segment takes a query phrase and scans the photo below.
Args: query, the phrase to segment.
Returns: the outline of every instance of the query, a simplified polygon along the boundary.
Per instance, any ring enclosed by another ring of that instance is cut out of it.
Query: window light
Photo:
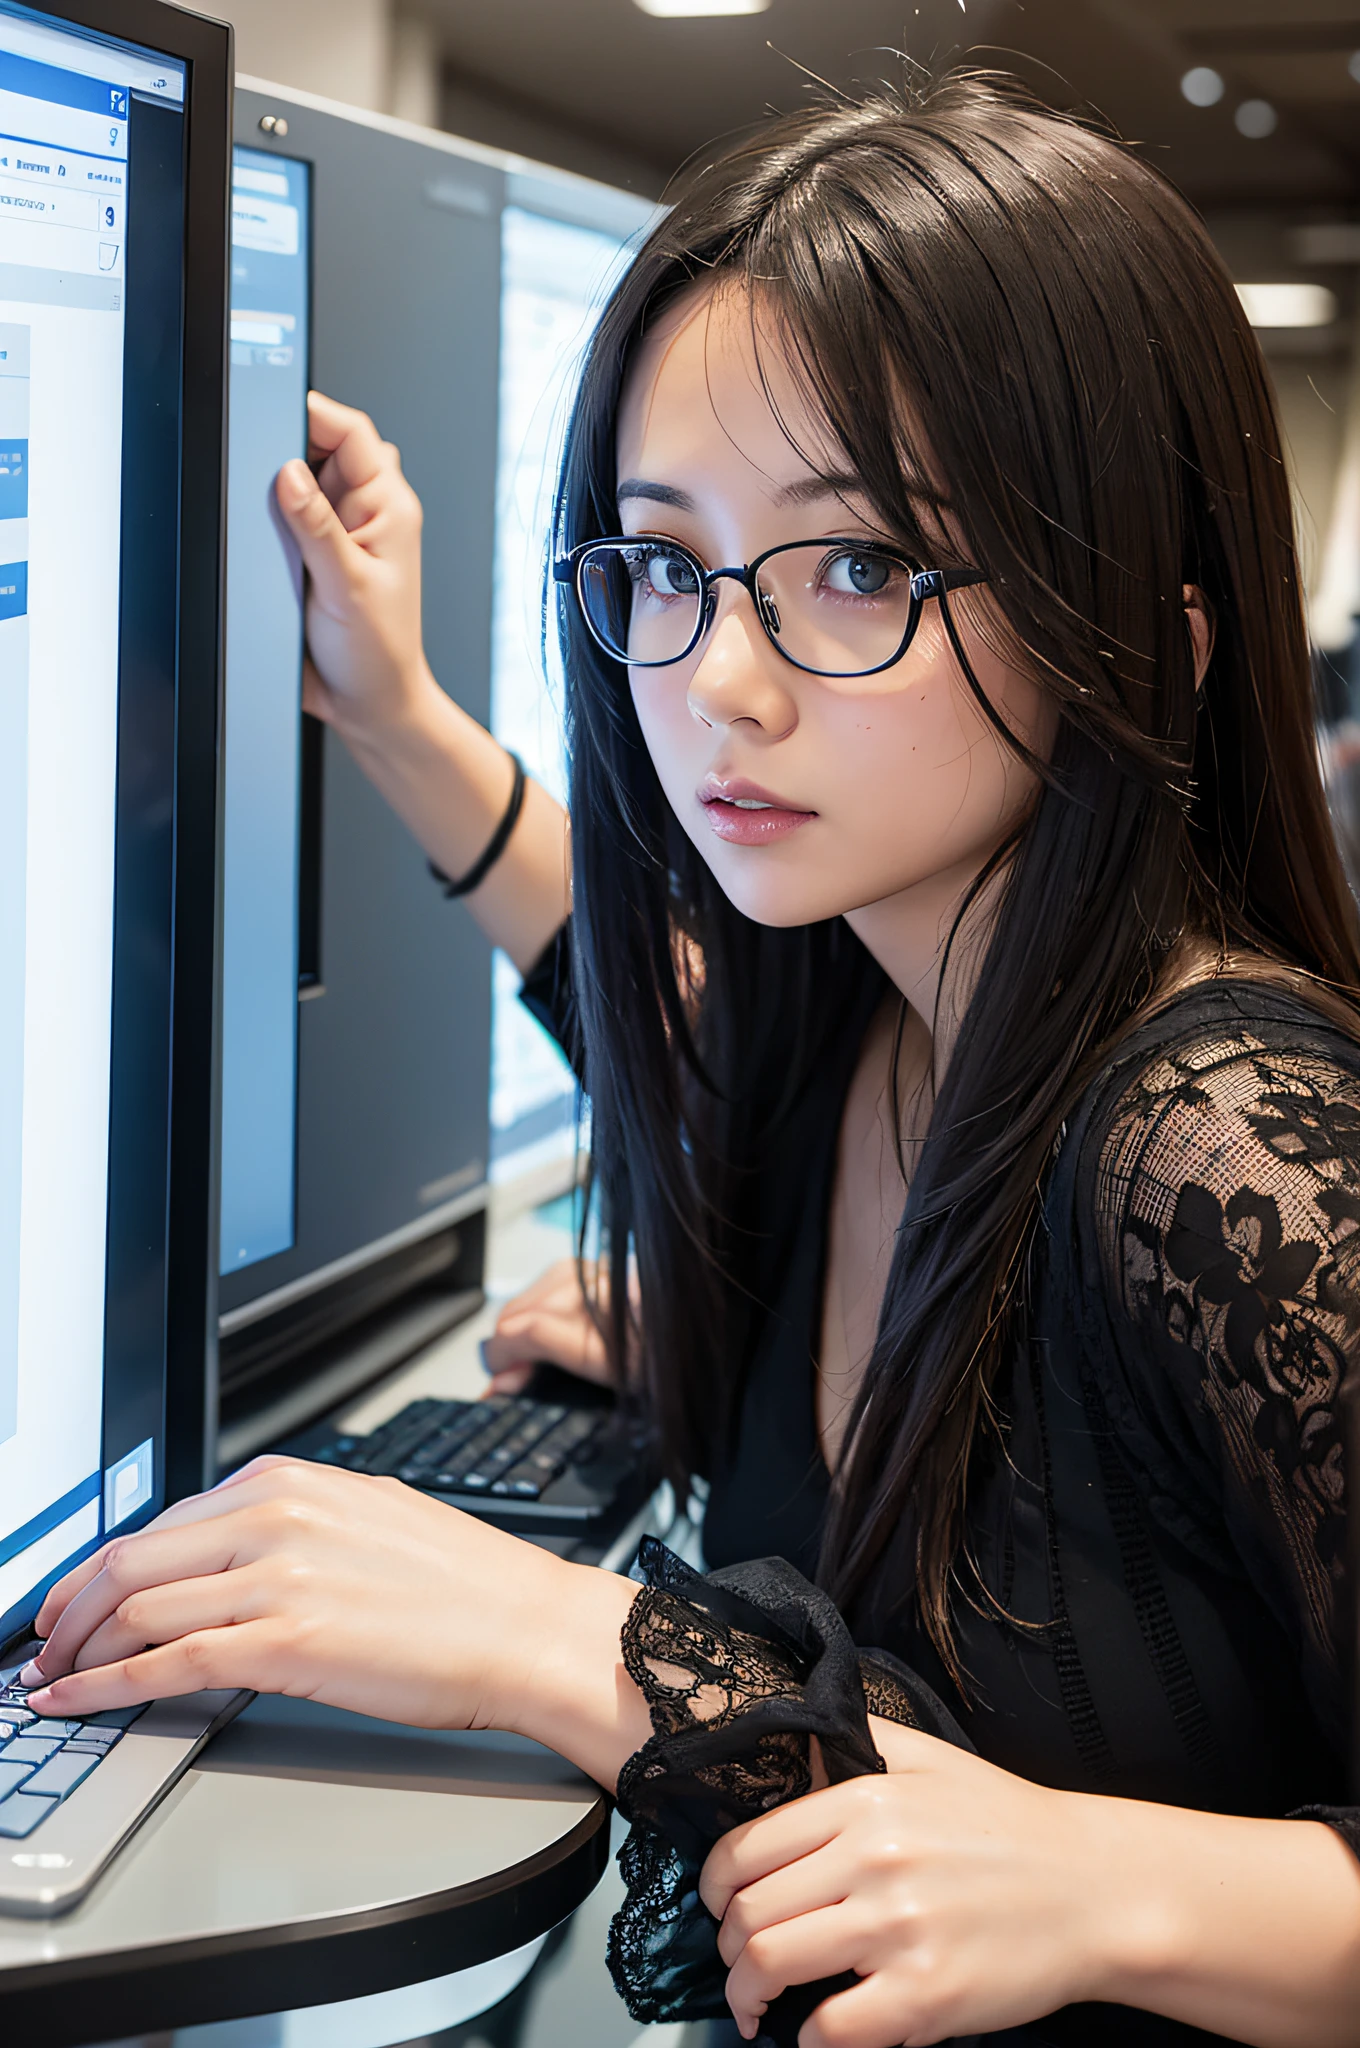
[[[1324,286],[1309,282],[1238,283],[1236,290],[1251,325],[1258,328],[1313,328],[1329,325],[1337,316],[1337,301],[1333,292]]]

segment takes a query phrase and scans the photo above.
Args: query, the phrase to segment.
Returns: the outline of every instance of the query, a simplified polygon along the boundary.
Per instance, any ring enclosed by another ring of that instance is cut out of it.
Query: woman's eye
[[[871,597],[880,595],[888,588],[897,566],[884,557],[868,554],[845,553],[832,557],[822,571],[822,585],[837,594]]]
[[[643,587],[646,594],[663,598],[694,597],[698,590],[698,580],[693,565],[683,556],[658,551],[638,552],[629,556],[629,568],[634,581]]]

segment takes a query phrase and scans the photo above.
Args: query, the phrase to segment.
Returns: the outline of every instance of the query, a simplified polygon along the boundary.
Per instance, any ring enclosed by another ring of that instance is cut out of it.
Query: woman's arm
[[[454,878],[469,871],[491,838],[509,800],[513,771],[504,749],[438,686],[424,658],[421,627],[420,503],[402,474],[398,451],[382,440],[367,416],[312,393],[309,402],[312,470],[300,460],[286,465],[275,486],[278,506],[298,544],[308,576],[306,708],[334,728],[437,865]],[[570,846],[565,812],[539,784],[530,780],[519,821],[503,856],[467,902],[485,931],[526,972],[570,910]]]
[[[1263,2048],[1353,2048],[1360,2040],[1360,1863],[1332,1829],[1314,1822],[1246,1819],[1041,1788],[934,1738],[875,1719],[870,1725],[890,1775],[861,1778],[812,1794],[723,1837],[705,1864],[701,1895],[722,1924],[718,1946],[731,1971],[727,1993],[744,2035],[753,2037],[761,2012],[786,1987],[853,1970],[863,1981],[823,2003],[800,2033],[800,2048],[891,2048],[1018,2026],[1070,2003],[1101,2001],[1138,2007]]]
[[[211,1687],[243,1688],[311,1697],[365,1714],[430,1727],[498,1727],[543,1741],[611,1790],[625,1760],[651,1733],[646,1703],[622,1666],[620,1632],[638,1588],[615,1574],[575,1565],[393,1481],[280,1458],[263,1458],[210,1492],[179,1503],[142,1532],[115,1539],[52,1589],[37,1620],[47,1646],[22,1675],[40,1712],[77,1715]]]

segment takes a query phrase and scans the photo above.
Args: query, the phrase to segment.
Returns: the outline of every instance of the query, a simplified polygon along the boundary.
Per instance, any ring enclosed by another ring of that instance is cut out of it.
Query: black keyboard
[[[331,1434],[329,1440],[307,1446],[304,1455],[359,1471],[392,1476],[495,1518],[541,1525],[556,1520],[565,1528],[593,1522],[639,1501],[649,1489],[639,1455],[628,1443],[611,1407],[579,1406],[521,1396],[498,1396],[474,1402],[427,1399],[414,1402],[366,1437]]]
[[[41,1717],[26,1706],[27,1692],[16,1685],[0,1687],[0,1838],[23,1839],[33,1833],[98,1766],[119,1742],[125,1729],[147,1710],[142,1706],[100,1713],[83,1720]]]

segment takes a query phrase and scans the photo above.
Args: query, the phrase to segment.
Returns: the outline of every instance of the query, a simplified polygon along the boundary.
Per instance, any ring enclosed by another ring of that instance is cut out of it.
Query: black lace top
[[[1295,996],[1265,985],[1224,980],[1184,994],[1125,1041],[1068,1121],[1046,1187],[1032,1326],[996,1391],[1005,1435],[970,1475],[965,1546],[985,1595],[956,1602],[956,1637],[970,1686],[962,1698],[909,1609],[877,1641],[945,1704],[954,1736],[1035,1782],[1264,1817],[1318,1810],[1360,1852],[1360,1811],[1345,1807],[1343,1382],[1360,1336],[1360,1048]],[[735,1441],[714,1446],[705,1546],[711,1566],[776,1555],[811,1576],[829,1481],[817,1447],[814,1368],[827,1215],[839,1114],[857,1048],[851,1048],[799,1139],[806,1166],[797,1198],[771,1184],[768,1312],[755,1337]],[[1075,2007],[1005,2041],[1169,2043],[1210,2038],[1147,2014]]]

